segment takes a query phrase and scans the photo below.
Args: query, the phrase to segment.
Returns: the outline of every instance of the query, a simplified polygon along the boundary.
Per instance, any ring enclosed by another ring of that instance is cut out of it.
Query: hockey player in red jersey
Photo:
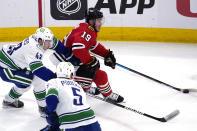
[[[123,97],[113,92],[110,86],[108,79],[107,73],[105,71],[98,69],[100,68],[100,64],[97,58],[91,55],[89,52],[91,52],[103,57],[104,57],[104,65],[109,66],[115,70],[115,66],[116,60],[114,56],[113,51],[106,49],[103,45],[98,42],[97,41],[97,32],[99,32],[101,27],[103,23],[103,13],[98,10],[94,8],[88,8],[90,9],[86,12],[85,17],[86,23],[80,23],[79,26],[72,30],[68,35],[64,37],[63,43],[66,47],[70,48],[70,55],[66,56],[66,60],[72,63],[75,67],[77,66],[76,74],[75,79],[83,88],[86,92],[96,95],[100,93],[108,100],[113,102],[117,102],[118,103],[123,101],[124,99]],[[93,87],[91,87],[92,82],[96,83],[97,88]]]

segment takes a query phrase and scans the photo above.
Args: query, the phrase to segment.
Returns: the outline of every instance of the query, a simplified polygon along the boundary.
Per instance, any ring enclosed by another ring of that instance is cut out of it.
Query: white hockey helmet
[[[42,28],[38,28],[36,31],[35,36],[37,39],[38,41],[39,38],[42,39],[43,42],[45,42],[45,40],[49,40],[53,41],[53,38],[54,36],[51,30],[45,27],[40,27]]]
[[[56,71],[57,77],[62,77],[70,79],[71,77],[71,73],[72,75],[74,73],[74,69],[73,65],[69,62],[60,62],[57,66]]]

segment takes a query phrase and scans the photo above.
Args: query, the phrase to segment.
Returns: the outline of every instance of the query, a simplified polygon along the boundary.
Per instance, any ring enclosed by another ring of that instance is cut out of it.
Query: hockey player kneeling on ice
[[[24,106],[23,102],[19,100],[19,97],[30,88],[31,82],[34,87],[34,94],[37,100],[38,106],[39,104],[39,110],[42,114],[46,106],[45,97],[46,94],[44,82],[56,77],[56,74],[51,71],[44,66],[41,60],[44,52],[45,51],[50,48],[61,54],[62,52],[62,54],[66,52],[66,48],[60,41],[55,38],[53,34],[48,28],[43,27],[38,29],[37,29],[36,33],[25,39],[25,40],[18,44],[14,45],[4,45],[0,51],[0,76],[4,81],[14,83],[13,87],[10,91],[5,97],[3,101],[3,106],[6,107],[11,107],[20,108]]]
[[[70,56],[65,56],[67,61],[71,62],[77,69],[75,79],[83,88],[85,91],[91,94],[96,95],[100,93],[108,100],[115,102],[121,102],[125,99],[123,97],[113,92],[108,81],[108,77],[106,72],[102,70],[99,69],[100,67],[99,61],[93,56],[91,56],[89,52],[92,52],[100,56],[104,57],[104,63],[106,66],[110,66],[111,68],[115,69],[116,60],[114,55],[113,52],[107,49],[101,44],[97,42],[97,32],[99,32],[103,22],[103,13],[98,10],[94,8],[89,8],[85,15],[86,23],[80,23],[79,26],[72,30],[68,35],[64,37],[63,43],[66,47],[70,49]],[[97,88],[93,87],[91,87],[92,82],[96,83]]]
[[[94,112],[86,102],[86,96],[84,92],[82,87],[76,82],[73,80],[73,76],[74,68],[72,64],[68,62],[62,62],[58,64],[56,73],[58,78],[52,79],[46,84],[47,93],[46,98],[47,107],[46,110],[47,117],[46,117],[48,124],[45,128],[40,131],[96,131],[101,131],[100,125],[99,124],[95,117]]]

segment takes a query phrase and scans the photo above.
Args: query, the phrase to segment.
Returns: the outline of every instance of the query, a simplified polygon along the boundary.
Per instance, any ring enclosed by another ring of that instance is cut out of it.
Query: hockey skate
[[[46,112],[45,114],[46,107],[44,107],[38,106],[40,115],[41,117],[46,118]]]
[[[110,95],[105,97],[105,100],[113,103],[119,103],[124,101],[124,98],[121,96],[117,94],[112,92]]]
[[[100,90],[99,92],[98,88],[94,87],[90,87],[87,91],[86,89],[85,92],[90,94],[93,95],[99,95],[100,94]]]
[[[24,105],[25,104],[21,101],[17,99],[13,102],[9,102],[5,100],[4,99],[2,104],[4,108],[10,108],[8,107],[17,108],[22,108]]]

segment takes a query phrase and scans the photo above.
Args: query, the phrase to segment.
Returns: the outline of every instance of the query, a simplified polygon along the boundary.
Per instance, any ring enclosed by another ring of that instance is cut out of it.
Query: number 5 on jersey
[[[91,39],[91,35],[86,33],[85,30],[81,36],[83,38],[87,41],[89,41]]]
[[[76,88],[72,87],[73,94],[75,97],[73,101],[73,104],[79,106],[79,105],[83,105],[82,100],[82,96],[78,93],[80,93],[80,90]]]

